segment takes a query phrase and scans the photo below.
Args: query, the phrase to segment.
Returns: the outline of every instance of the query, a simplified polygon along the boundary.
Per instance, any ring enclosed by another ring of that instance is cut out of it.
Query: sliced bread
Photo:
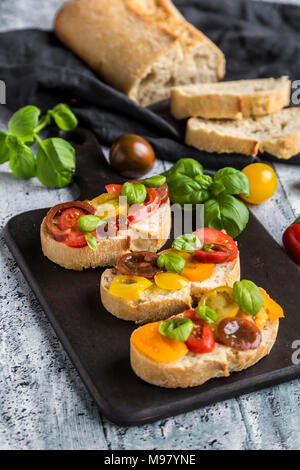
[[[233,121],[231,120],[207,120],[199,118],[190,118],[187,124],[185,140],[186,144],[190,145],[200,150],[219,153],[237,153],[254,156],[259,152],[266,152],[278,158],[284,159],[288,159],[300,152],[300,107],[298,108],[286,108],[270,115]]]
[[[202,282],[191,282],[186,286],[179,290],[163,290],[154,285],[144,291],[143,295],[137,299],[129,301],[113,295],[108,291],[114,277],[120,273],[115,268],[111,269],[106,269],[101,276],[100,287],[100,292],[102,304],[110,313],[119,318],[134,321],[137,323],[142,323],[165,319],[172,315],[177,314],[192,307],[193,302],[198,302],[203,294],[219,286],[226,285],[232,287],[235,281],[240,280],[240,267],[239,256],[234,261],[227,263],[215,265],[212,276],[208,279]]]
[[[182,119],[193,116],[198,116],[207,119],[239,119],[243,117],[259,116],[269,114],[278,111],[283,107],[289,105],[290,99],[290,90],[291,84],[287,77],[284,76],[277,79],[271,78],[265,79],[243,80],[223,82],[211,84],[205,84],[201,83],[174,87],[171,90],[171,114],[178,119]]]
[[[239,351],[224,345],[217,343],[213,351],[205,354],[197,354],[190,351],[183,357],[172,362],[167,363],[155,361],[143,355],[130,342],[130,356],[131,366],[136,375],[148,383],[167,388],[175,388],[179,387],[183,388],[200,385],[212,378],[229,376],[232,371],[240,371],[253,365],[269,353],[275,342],[277,335],[279,323],[278,319],[272,321],[268,321],[262,331],[262,341],[258,348],[244,351]]]

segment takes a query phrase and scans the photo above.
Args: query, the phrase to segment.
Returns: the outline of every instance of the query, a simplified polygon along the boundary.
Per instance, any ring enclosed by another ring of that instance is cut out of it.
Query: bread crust
[[[259,148],[259,142],[256,140],[251,138],[228,135],[223,135],[212,129],[210,130],[201,128],[195,129],[193,127],[193,119],[197,118],[192,118],[188,120],[186,130],[185,143],[200,150],[203,150],[212,153],[239,153],[252,156],[256,156]]]
[[[152,290],[149,295],[133,301],[129,301],[112,295],[109,291],[109,287],[114,276],[118,274],[117,269],[106,269],[103,273],[100,280],[100,294],[102,303],[106,310],[115,316],[124,320],[134,321],[137,323],[143,323],[165,319],[172,315],[178,314],[183,311],[191,308],[193,303],[199,301],[203,294],[211,290],[219,285],[226,285],[232,287],[235,281],[240,280],[240,262],[238,256],[233,264],[230,272],[225,277],[220,284],[203,281],[202,283],[191,282],[188,286],[177,291],[173,291],[168,295],[167,291],[160,291],[158,288],[155,294]]]
[[[45,223],[45,218],[42,222],[40,232],[42,250],[45,256],[55,263],[67,269],[79,271],[89,268],[94,268],[102,266],[114,266],[122,255],[129,251],[157,251],[165,244],[169,236],[171,228],[171,221],[170,202],[168,201],[160,205],[153,215],[149,217],[142,222],[137,224],[131,224],[127,233],[123,233],[116,237],[112,237],[98,241],[98,247],[97,251],[93,251],[87,246],[80,248],[73,248],[55,240],[48,232]]]
[[[166,98],[169,94],[172,79],[178,77],[184,83],[189,83],[201,77],[204,67],[197,67],[197,60],[206,55],[207,69],[203,77],[208,81],[217,81],[223,77],[225,72],[225,61],[223,53],[203,34],[186,21],[172,3],[168,0],[70,0],[61,8],[56,16],[54,25],[55,33],[61,41],[78,55],[97,73],[110,85],[121,91],[140,104],[147,105],[158,100],[154,97],[143,95],[142,87],[151,84],[157,74],[161,74],[161,99]],[[186,76],[185,71],[190,65],[191,71],[190,75]],[[189,64],[192,60],[196,62]]]
[[[229,376],[231,372],[243,370],[253,365],[269,353],[275,342],[278,330],[279,320],[269,321],[266,324],[262,331],[262,341],[260,345],[257,349],[244,351],[238,351],[224,345],[216,343],[215,349],[211,353],[203,354],[196,354],[189,351],[183,358],[169,363],[156,362],[144,356],[130,343],[130,360],[133,371],[143,380],[151,384],[168,388],[185,388],[200,385],[212,378]]]
[[[223,82],[214,86],[213,91],[205,93],[201,89],[201,85],[189,85],[171,88],[171,114],[177,119],[182,119],[193,116],[199,116],[206,119],[240,119],[243,117],[260,116],[276,112],[285,106],[288,106],[290,101],[290,82],[285,76],[278,79],[268,79],[246,80],[231,82]],[[256,91],[251,94],[244,91],[239,94],[234,91],[234,86],[241,85],[246,87],[248,83],[257,83],[257,88],[262,83],[270,81],[270,91],[262,90],[259,92]],[[218,91],[218,88],[223,86],[232,84],[232,89]],[[273,83],[274,89],[271,89]],[[197,89],[199,90],[197,95]]]

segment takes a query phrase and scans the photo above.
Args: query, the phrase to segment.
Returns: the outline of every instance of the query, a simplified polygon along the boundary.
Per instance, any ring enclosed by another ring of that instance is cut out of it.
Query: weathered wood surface
[[[0,449],[300,449],[300,381],[294,381],[151,424],[132,428],[118,427],[101,416],[64,351],[40,306],[20,271],[1,236],[0,241],[0,410]],[[48,190],[35,180],[25,182],[15,180],[4,164],[0,169],[0,230],[11,216],[30,209],[44,207],[76,197],[79,192],[75,185],[59,190]],[[275,196],[268,202],[252,210],[279,243],[283,229],[300,213],[300,168],[278,163],[274,165],[279,183]],[[1,30],[36,26],[50,28],[54,13],[63,0],[54,0],[40,3],[36,9],[37,0],[0,0]],[[7,117],[3,105],[0,109],[0,121],[4,128]],[[157,162],[154,172],[159,171],[164,167],[162,162]]]

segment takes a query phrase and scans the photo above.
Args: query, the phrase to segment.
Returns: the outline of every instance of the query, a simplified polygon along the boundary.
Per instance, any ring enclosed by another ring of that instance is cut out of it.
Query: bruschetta
[[[173,241],[172,248],[161,253],[139,252],[124,254],[118,261],[115,268],[105,270],[101,276],[100,285],[100,293],[103,306],[112,314],[121,319],[142,323],[163,319],[191,308],[194,303],[199,301],[205,293],[219,286],[232,286],[240,277],[240,265],[237,245],[231,237],[224,233],[214,229],[204,228],[190,234],[179,237]]]
[[[143,188],[144,200],[136,204],[133,197],[129,202],[122,192],[123,185],[111,184],[106,186],[106,192],[90,201],[75,201],[59,204],[51,208],[42,222],[40,231],[42,250],[45,256],[55,263],[67,269],[80,270],[102,266],[113,266],[122,255],[131,251],[142,250],[149,250],[156,252],[165,244],[169,236],[171,228],[171,215],[167,184],[157,188],[151,188],[139,183]]]
[[[231,372],[245,369],[253,365],[269,353],[276,340],[279,323],[279,318],[284,317],[282,308],[274,301],[268,295],[262,288],[258,290],[262,298],[262,302],[256,305],[256,313],[252,310],[252,315],[246,315],[238,302],[242,297],[234,300],[235,285],[233,289],[220,287],[218,293],[214,292],[206,294],[203,301],[193,310],[188,310],[165,321],[151,323],[143,325],[133,332],[130,341],[130,356],[131,366],[136,375],[148,383],[167,388],[184,388],[200,385],[212,378],[229,376]],[[207,303],[211,306],[207,310],[205,307]]]

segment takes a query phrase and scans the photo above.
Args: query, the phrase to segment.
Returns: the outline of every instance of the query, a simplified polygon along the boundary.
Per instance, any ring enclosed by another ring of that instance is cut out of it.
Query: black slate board
[[[143,382],[131,370],[129,360],[129,337],[135,326],[131,323],[120,320],[107,313],[101,304],[99,292],[100,269],[76,272],[66,270],[54,264],[43,256],[40,245],[39,226],[48,209],[42,209],[22,213],[10,219],[5,228],[5,239],[21,269],[44,309],[57,334],[103,414],[113,422],[124,425],[140,424],[180,413],[300,376],[300,366],[292,365],[291,356],[294,351],[291,346],[294,340],[300,339],[300,278],[298,268],[286,255],[281,248],[252,214],[246,229],[238,238],[241,256],[242,278],[251,279],[263,287],[284,307],[286,318],[282,320],[277,341],[270,355],[248,370],[233,374],[227,378],[214,379],[199,387],[187,389],[162,389]],[[108,182],[119,182],[123,181],[109,167],[93,134],[82,130],[73,134],[77,148],[77,169],[76,178],[81,190],[80,199],[89,198],[101,193]]]

